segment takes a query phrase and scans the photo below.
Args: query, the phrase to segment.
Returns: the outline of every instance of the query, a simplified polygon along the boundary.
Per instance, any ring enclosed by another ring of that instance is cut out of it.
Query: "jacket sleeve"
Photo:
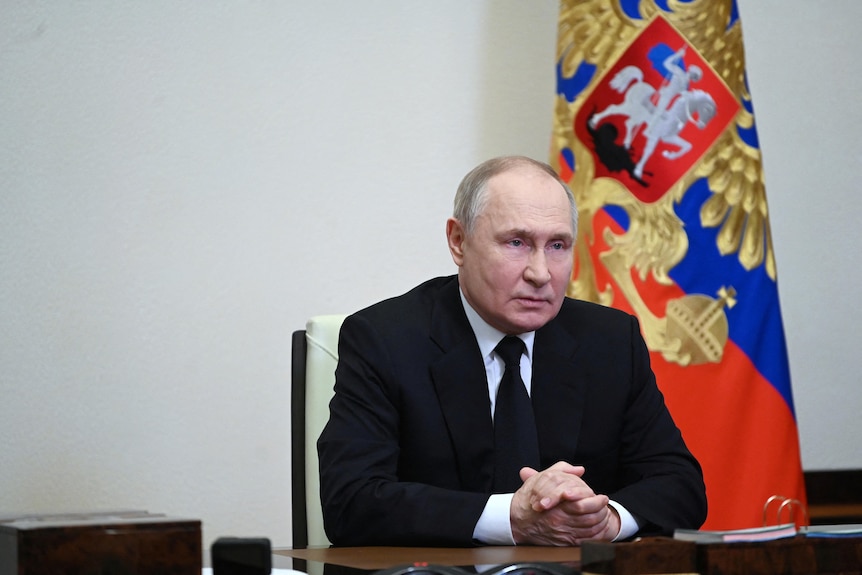
[[[398,365],[406,360],[398,353],[408,342],[393,343],[380,334],[373,324],[359,314],[347,318],[342,327],[339,340],[339,361],[336,371],[335,394],[330,404],[330,418],[318,441],[324,526],[330,541],[339,546],[384,545],[470,546],[475,525],[488,499],[488,495],[435,486],[431,483],[403,481],[399,479],[400,437],[404,381],[400,381]]]
[[[671,534],[674,528],[699,528],[706,518],[707,502],[701,467],[687,447],[665,404],[650,366],[649,356],[636,319],[631,317],[631,386],[622,429],[620,449],[619,489],[608,495],[632,512],[642,525],[638,535]]]

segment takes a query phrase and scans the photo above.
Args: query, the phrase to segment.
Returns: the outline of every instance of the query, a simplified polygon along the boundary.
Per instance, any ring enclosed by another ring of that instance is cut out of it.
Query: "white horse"
[[[641,179],[644,166],[660,141],[677,146],[677,151],[666,150],[663,154],[667,159],[675,159],[687,153],[692,147],[690,143],[679,137],[679,133],[688,121],[694,122],[701,130],[709,123],[716,113],[716,106],[712,97],[706,92],[697,89],[684,91],[675,99],[668,110],[658,110],[652,99],[656,92],[655,88],[643,81],[643,72],[637,66],[627,66],[615,75],[610,84],[611,88],[624,95],[623,102],[610,105],[600,112],[593,115],[589,121],[590,128],[594,128],[605,118],[612,115],[626,115],[623,147],[629,149],[638,129],[645,124],[644,135],[647,141],[641,158],[634,170],[634,176]]]
[[[704,129],[715,115],[717,109],[713,98],[705,91],[695,89],[680,94],[668,111],[655,115],[649,122],[644,132],[646,143],[640,159],[634,170],[634,176],[641,179],[644,166],[660,141],[677,147],[677,151],[665,150],[661,153],[666,159],[674,160],[682,156],[692,149],[692,144],[678,135],[687,122],[692,122],[700,129]]]

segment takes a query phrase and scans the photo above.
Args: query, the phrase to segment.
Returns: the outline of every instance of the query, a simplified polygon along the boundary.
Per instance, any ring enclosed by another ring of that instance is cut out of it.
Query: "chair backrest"
[[[292,512],[293,548],[331,545],[324,532],[320,494],[318,460],[316,442],[329,416],[328,404],[334,393],[335,369],[337,362],[337,347],[339,331],[345,315],[323,315],[309,318],[305,330],[294,331],[292,342],[291,407]]]

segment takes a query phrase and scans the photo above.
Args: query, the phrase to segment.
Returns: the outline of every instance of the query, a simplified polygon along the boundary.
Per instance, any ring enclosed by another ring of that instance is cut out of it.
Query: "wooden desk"
[[[631,575],[635,573],[666,573],[717,575],[812,575],[862,575],[862,537],[832,538],[807,537],[800,535],[795,537],[761,542],[699,544],[665,538],[646,538],[634,542],[614,543],[585,543],[583,548],[523,547],[482,547],[461,549],[441,548],[374,547],[290,549],[274,550],[275,558],[293,558],[293,568],[314,575],[361,575],[391,567],[421,563],[482,570],[513,563],[557,563],[579,571],[582,564],[585,572],[608,575]]]
[[[309,562],[369,571],[422,562],[430,564],[451,566],[498,565],[516,562],[551,562],[567,564],[576,567],[580,565],[581,551],[578,547],[556,547],[503,546],[497,547],[453,548],[367,547],[318,548],[298,549],[273,549],[273,554]]]

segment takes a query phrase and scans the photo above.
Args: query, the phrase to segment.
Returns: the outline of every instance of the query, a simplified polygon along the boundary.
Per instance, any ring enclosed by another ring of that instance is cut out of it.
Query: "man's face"
[[[548,175],[531,166],[519,166],[494,176],[487,182],[487,204],[477,219],[472,234],[467,235],[460,222],[451,218],[447,223],[447,234],[453,259],[459,267],[460,284],[468,302],[486,322],[504,333],[515,334],[536,330],[555,317],[561,306],[573,267],[573,233],[569,200],[563,187]]]

